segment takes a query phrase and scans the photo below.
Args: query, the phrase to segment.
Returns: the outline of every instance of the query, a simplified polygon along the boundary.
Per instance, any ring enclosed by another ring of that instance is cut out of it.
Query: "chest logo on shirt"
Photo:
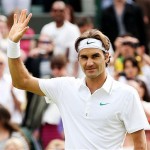
[[[109,103],[100,102],[100,106],[108,105]]]

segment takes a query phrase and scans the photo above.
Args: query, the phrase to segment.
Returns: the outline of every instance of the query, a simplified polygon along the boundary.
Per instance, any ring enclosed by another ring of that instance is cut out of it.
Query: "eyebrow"
[[[91,55],[92,57],[95,56],[100,56],[100,54],[99,53],[95,53]],[[89,57],[85,54],[81,54],[81,55],[78,56],[80,57]]]

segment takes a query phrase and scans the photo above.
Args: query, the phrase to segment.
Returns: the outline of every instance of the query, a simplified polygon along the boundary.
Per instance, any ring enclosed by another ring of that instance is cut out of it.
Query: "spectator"
[[[22,142],[23,146],[23,150],[29,150],[29,146],[27,141],[26,140],[26,139],[22,133],[19,127],[16,125],[12,123],[11,124],[10,118],[11,120],[11,116],[8,110],[0,104],[0,149],[3,150],[4,150],[5,145],[10,138],[16,138]]]
[[[92,19],[89,17],[82,17],[76,20],[77,27],[78,25],[80,32],[80,34],[81,34],[88,30],[95,28],[94,27],[94,25]]]
[[[139,40],[138,39],[133,37],[129,34],[127,34],[116,38],[114,45],[115,45],[115,52],[113,56],[112,65],[114,65],[114,68],[117,73],[122,72],[123,70],[123,62],[125,58],[130,57],[134,57],[138,60],[136,61],[140,61],[142,59],[137,55],[136,50],[136,49],[139,43]]]
[[[139,65],[137,60],[133,57],[128,57],[124,59],[124,61],[123,66],[124,70],[122,74],[120,72],[120,76],[118,80],[125,83],[129,80],[133,79],[133,80],[137,78],[140,79],[141,79],[146,82],[148,81],[146,80],[145,76],[142,75],[141,71],[141,67]]]
[[[18,124],[21,124],[22,120],[23,112],[24,111],[22,106],[26,103],[25,92],[22,90],[17,89],[12,86],[11,78],[9,74],[7,74],[4,72],[6,65],[6,59],[5,55],[1,52],[0,53],[0,104],[1,104],[8,109],[11,115],[11,121]]]
[[[49,65],[50,67],[50,61],[53,55],[53,51],[54,47],[53,39],[47,35],[41,34],[38,40],[37,46],[36,48],[31,50],[28,57],[25,62],[25,64],[31,74],[37,77],[43,77],[50,74],[51,72]],[[25,126],[26,126],[26,121],[28,116],[30,104],[31,103],[33,94],[29,92],[27,92],[27,104],[25,114],[22,125]]]
[[[134,3],[127,3],[126,0],[114,0],[112,5],[107,8],[102,12],[101,21],[101,29],[103,33],[107,35],[110,39],[113,45],[115,40],[118,36],[128,33],[132,34],[134,36],[139,39],[140,43],[146,46],[147,48],[147,40],[145,30],[145,26],[144,24],[142,10]],[[113,46],[114,48],[114,45]]]
[[[74,49],[74,43],[77,37],[80,35],[79,30],[75,25],[66,20],[65,12],[66,6],[64,2],[60,1],[57,1],[53,3],[51,11],[51,17],[52,17],[54,21],[44,26],[41,31],[41,34],[45,34],[51,36],[54,41],[55,46],[54,50],[54,54],[57,55],[57,54],[61,54],[65,55],[68,59],[69,60],[68,71],[70,74],[71,75],[77,75],[77,54]]]

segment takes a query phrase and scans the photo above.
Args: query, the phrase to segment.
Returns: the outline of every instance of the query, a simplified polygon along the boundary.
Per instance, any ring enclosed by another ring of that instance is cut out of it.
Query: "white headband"
[[[102,42],[99,40],[92,38],[89,38],[85,39],[81,41],[80,42],[78,48],[78,52],[85,48],[97,48],[105,52],[109,52],[102,46]]]

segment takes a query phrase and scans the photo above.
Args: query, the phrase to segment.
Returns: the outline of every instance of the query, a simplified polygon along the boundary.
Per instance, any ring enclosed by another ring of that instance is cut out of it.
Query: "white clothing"
[[[17,9],[22,10],[23,9],[27,9],[28,13],[30,11],[31,1],[32,0],[1,0],[2,8],[5,15],[9,15],[13,11]]]
[[[58,125],[60,121],[61,117],[60,118],[60,113],[58,109],[58,108],[55,103],[51,103],[46,110],[43,115],[42,120],[42,124],[46,123],[56,125]]]
[[[12,85],[11,78],[7,73],[7,75],[5,74],[0,80],[0,104],[1,104],[8,109],[11,115],[11,120],[12,122],[20,124],[22,121],[22,116],[21,112],[18,111],[15,107],[14,101],[11,93]],[[13,88],[13,91],[16,97],[22,104],[26,102],[25,97],[25,92],[22,90],[18,90],[20,89]]]
[[[75,40],[79,37],[80,33],[80,32],[77,26],[67,21],[65,21],[63,26],[58,28],[57,26],[56,28],[56,23],[54,22],[50,22],[52,23],[47,24],[42,28],[41,33],[41,34],[45,34],[50,36],[53,40],[55,45],[54,49],[54,53],[55,55],[60,54],[62,54],[66,55],[67,51],[69,51],[69,56],[68,56],[70,63],[70,65],[68,69],[70,74],[71,72],[72,74],[73,70],[72,66],[77,60],[77,53],[74,47]]]
[[[89,89],[86,85],[84,79],[76,79],[72,77],[65,77],[49,79],[39,79],[39,84],[40,88],[49,100],[55,102],[59,109],[62,119],[64,127],[65,137],[65,150],[76,150],[87,149],[92,150],[96,149],[101,150],[117,150],[122,149],[123,142],[126,132],[132,133],[145,128],[148,126],[148,122],[142,107],[140,99],[135,89],[127,85],[118,82],[108,75],[106,81],[100,89],[97,89],[92,95]]]

